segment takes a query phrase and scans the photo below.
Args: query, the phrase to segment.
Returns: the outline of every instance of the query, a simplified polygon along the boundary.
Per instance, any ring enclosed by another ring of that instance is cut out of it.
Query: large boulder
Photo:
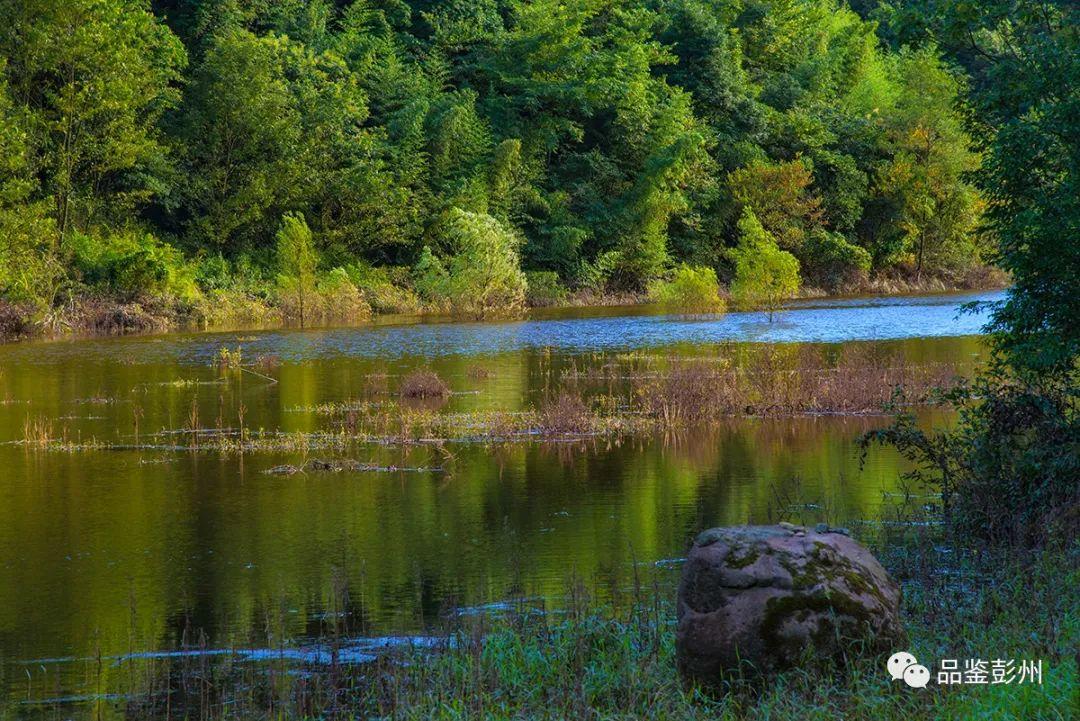
[[[684,679],[710,686],[732,672],[748,677],[789,668],[802,660],[837,662],[862,654],[888,653],[903,647],[904,634],[899,617],[900,588],[868,550],[849,537],[844,530],[834,531],[822,524],[813,530],[787,524],[776,526],[749,526],[711,529],[698,535],[688,556],[678,593],[677,662]]]

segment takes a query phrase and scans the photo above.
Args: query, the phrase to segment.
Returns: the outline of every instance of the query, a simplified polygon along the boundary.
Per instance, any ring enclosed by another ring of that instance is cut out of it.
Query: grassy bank
[[[957,545],[925,527],[906,525],[900,533],[868,531],[880,556],[904,587],[903,613],[912,653],[934,673],[941,658],[1042,659],[1042,685],[974,685],[910,689],[890,680],[882,659],[863,659],[831,672],[788,671],[763,687],[732,679],[725,694],[713,698],[682,684],[674,671],[674,590],[665,582],[642,578],[616,605],[594,602],[581,584],[572,584],[559,610],[542,613],[523,606],[496,616],[445,617],[440,643],[392,652],[371,663],[340,663],[334,653],[348,647],[347,618],[340,618],[318,641],[331,656],[329,663],[296,664],[284,652],[256,664],[242,657],[193,655],[148,663],[127,676],[136,683],[124,701],[105,704],[133,718],[248,719],[356,718],[435,719],[825,719],[897,720],[959,718],[1071,719],[1080,701],[1076,652],[1080,639],[1080,546],[1035,552],[991,551]]]
[[[77,293],[51,308],[0,299],[0,342],[59,337],[100,337],[176,331],[296,327],[301,326],[296,293],[284,293],[272,282],[236,282],[223,287],[190,284],[164,292],[119,293],[102,290]],[[355,270],[332,273],[314,282],[308,292],[303,324],[309,327],[360,324],[380,315],[447,316],[454,308],[421,299],[409,281],[408,275]],[[1007,276],[989,267],[979,267],[960,275],[927,274],[919,277],[910,272],[894,271],[858,279],[828,290],[813,286],[803,286],[798,295],[803,298],[862,295],[894,295],[1003,288],[1008,285]],[[529,308],[574,308],[653,305],[666,307],[653,292],[613,292],[598,288],[567,289],[554,280],[536,277],[549,274],[530,274],[524,305],[514,313],[523,315]],[[729,299],[726,290],[719,290],[720,303],[708,307],[709,312],[722,311]],[[680,299],[694,308],[697,299]],[[667,309],[679,312],[678,302]]]

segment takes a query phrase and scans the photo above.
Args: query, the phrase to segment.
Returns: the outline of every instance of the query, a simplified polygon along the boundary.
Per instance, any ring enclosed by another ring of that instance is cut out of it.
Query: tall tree
[[[0,297],[19,302],[52,301],[65,271],[54,251],[55,230],[48,214],[50,203],[40,199],[38,182],[33,171],[33,161],[25,111],[21,112],[12,104],[6,81],[2,80],[4,67],[0,63]]]
[[[929,265],[939,267],[962,264],[977,256],[978,248],[975,242],[983,204],[978,192],[965,178],[979,167],[979,157],[972,149],[973,142],[964,127],[957,101],[962,89],[961,80],[941,64],[933,47],[918,51],[903,51],[896,60],[899,95],[886,121],[890,140],[893,145],[893,157],[879,172],[877,189],[895,205],[898,230],[903,238],[905,249],[914,256],[917,277]]]
[[[158,122],[164,112],[177,102],[179,73],[185,63],[185,51],[176,37],[150,13],[146,0],[28,0],[0,5],[0,54],[10,59],[7,71],[14,100],[28,109],[28,123],[42,181],[41,191],[52,198],[58,239],[62,241],[73,228],[85,229],[110,218],[121,220],[160,188],[158,181],[168,161]]]

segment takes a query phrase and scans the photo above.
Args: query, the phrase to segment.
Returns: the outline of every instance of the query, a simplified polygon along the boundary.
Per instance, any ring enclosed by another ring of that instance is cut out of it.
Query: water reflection
[[[448,412],[486,408],[521,409],[549,391],[565,369],[605,362],[602,355],[556,352],[523,344],[514,351],[436,356],[344,354],[331,334],[268,334],[245,345],[246,354],[263,342],[285,358],[273,374],[278,383],[245,374],[223,377],[203,359],[217,336],[0,347],[0,658],[0,684],[19,694],[26,659],[108,656],[174,649],[198,630],[215,646],[265,644],[268,636],[298,638],[317,634],[344,605],[355,633],[370,636],[422,630],[442,613],[512,597],[561,596],[571,572],[612,596],[631,583],[635,565],[680,557],[694,533],[706,526],[769,520],[784,504],[808,522],[874,517],[901,468],[895,455],[881,451],[861,473],[854,438],[881,418],[740,419],[680,437],[455,447],[451,464],[428,447],[366,447],[349,456],[357,462],[424,470],[267,474],[276,465],[305,462],[301,454],[224,455],[202,451],[124,450],[41,452],[8,442],[22,439],[27,418],[45,418],[69,438],[130,445],[138,435],[184,427],[195,407],[202,424],[233,426],[242,410],[247,426],[311,431],[321,425],[313,406],[379,393],[410,368],[429,363],[456,391],[444,408]],[[972,359],[982,351],[978,337],[913,339],[875,343],[879,352],[919,363]],[[85,668],[49,671],[48,693],[85,690]],[[706,355],[731,349],[679,344],[663,352]],[[298,350],[286,339],[305,337]]]

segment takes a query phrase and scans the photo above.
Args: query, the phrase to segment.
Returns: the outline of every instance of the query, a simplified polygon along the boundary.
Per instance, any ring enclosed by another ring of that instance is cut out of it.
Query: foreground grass
[[[512,613],[496,619],[476,618],[448,630],[442,650],[407,651],[374,664],[257,668],[229,660],[181,659],[149,676],[123,710],[129,718],[157,717],[214,719],[392,718],[399,719],[852,719],[910,721],[914,719],[1072,719],[1080,707],[1077,651],[1080,641],[1080,546],[1030,554],[974,552],[920,534],[882,554],[904,585],[909,648],[934,673],[941,658],[1043,659],[1043,684],[910,688],[889,680],[882,659],[864,659],[832,673],[791,670],[762,687],[734,681],[726,694],[714,698],[682,685],[675,671],[673,590],[666,588],[639,589],[625,611],[593,604],[579,586],[572,589],[562,613]]]

